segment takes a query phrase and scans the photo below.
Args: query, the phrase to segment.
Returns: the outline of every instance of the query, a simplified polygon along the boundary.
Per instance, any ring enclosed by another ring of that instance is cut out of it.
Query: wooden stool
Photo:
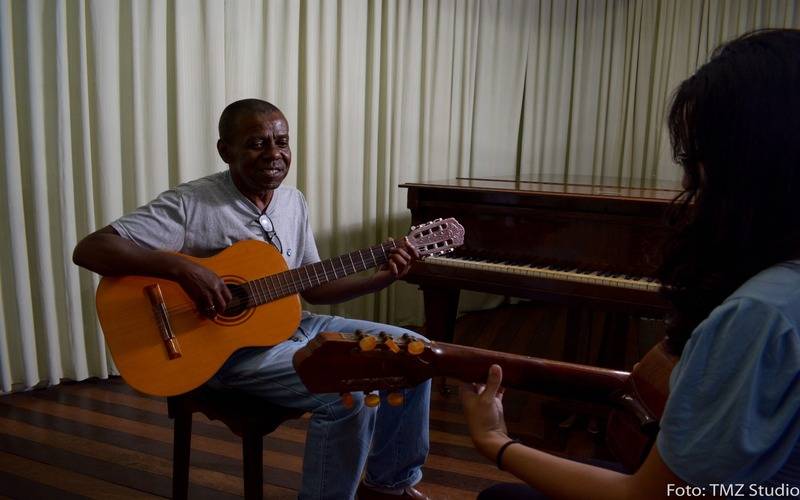
[[[286,420],[301,417],[305,411],[275,405],[254,396],[234,391],[212,389],[205,386],[201,387],[185,394],[168,397],[168,414],[174,421],[173,474],[172,488],[173,498],[177,500],[185,500],[188,494],[192,416],[196,412],[201,412],[211,420],[220,420],[234,433],[242,438],[243,454],[244,495],[247,500],[261,499],[263,495],[263,437],[273,431]]]

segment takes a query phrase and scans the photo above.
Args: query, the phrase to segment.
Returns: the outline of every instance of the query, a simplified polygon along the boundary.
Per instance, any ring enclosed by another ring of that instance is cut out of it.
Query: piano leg
[[[621,370],[630,370],[633,363],[641,357],[634,354],[638,349],[639,336],[638,323],[630,312],[606,310],[579,303],[568,306],[568,314],[565,334],[564,361]]]
[[[564,349],[562,359],[567,362],[578,363],[583,362],[583,332],[585,329],[584,307],[572,304],[567,307],[567,315],[565,329],[565,334]]]
[[[454,288],[440,287],[424,285],[422,289],[424,297],[425,319],[425,334],[430,340],[441,341],[451,343],[453,342],[457,310],[459,301],[460,289]]]
[[[425,319],[425,335],[432,340],[452,343],[454,338],[455,325],[459,299],[460,289],[425,285],[421,287],[424,297]],[[433,390],[445,397],[455,393],[454,388],[447,385],[446,376],[433,379]]]
[[[607,312],[605,319],[605,326],[597,359],[592,364],[604,367],[621,370],[630,370],[632,366],[626,366],[626,356],[629,349],[628,343],[638,340],[632,337],[636,334],[633,319],[629,313],[619,312]]]

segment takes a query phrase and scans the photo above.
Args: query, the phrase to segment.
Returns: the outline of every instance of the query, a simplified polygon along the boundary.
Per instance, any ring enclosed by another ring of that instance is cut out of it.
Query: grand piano
[[[652,187],[620,186],[606,180],[574,176],[566,178],[540,176],[519,179],[507,178],[459,178],[438,182],[406,183],[399,186],[408,190],[408,203],[413,225],[440,217],[454,217],[466,228],[465,245],[454,253],[415,263],[405,280],[419,286],[424,294],[427,335],[436,340],[452,341],[460,290],[472,290],[581,307],[587,306],[647,317],[662,318],[670,306],[658,292],[660,284],[653,276],[658,264],[659,252],[669,234],[665,217],[672,201],[680,191],[679,183],[660,182]]]

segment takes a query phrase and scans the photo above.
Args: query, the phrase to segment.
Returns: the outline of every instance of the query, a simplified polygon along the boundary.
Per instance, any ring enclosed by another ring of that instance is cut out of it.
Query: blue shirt
[[[753,496],[755,485],[764,485],[763,496],[772,496],[768,487],[782,485],[800,486],[800,338],[800,261],[790,261],[766,269],[749,280],[712,312],[693,332],[670,378],[670,394],[662,420],[657,446],[663,461],[678,476],[689,484],[700,486],[724,483],[742,484],[745,496]]]

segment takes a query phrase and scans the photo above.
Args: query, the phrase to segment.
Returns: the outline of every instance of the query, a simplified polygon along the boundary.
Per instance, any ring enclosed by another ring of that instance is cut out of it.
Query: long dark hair
[[[668,119],[674,159],[684,168],[684,190],[677,200],[674,221],[679,227],[676,235],[666,249],[659,276],[670,288],[663,290],[674,306],[675,313],[668,326],[669,345],[675,353],[680,353],[691,332],[712,310],[745,281],[761,270],[784,260],[800,257],[800,30],[763,30],[747,34],[717,48],[708,62],[679,86],[674,95]]]

